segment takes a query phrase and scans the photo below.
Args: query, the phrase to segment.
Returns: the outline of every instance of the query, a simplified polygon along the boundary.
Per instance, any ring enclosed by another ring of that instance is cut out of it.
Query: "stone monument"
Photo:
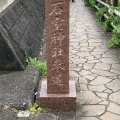
[[[43,81],[41,86],[40,95],[40,105],[47,107],[51,109],[59,110],[76,111],[76,95],[75,82],[73,81],[69,81],[69,0],[46,0],[45,3],[45,9],[46,29],[46,45],[47,65],[47,81]]]

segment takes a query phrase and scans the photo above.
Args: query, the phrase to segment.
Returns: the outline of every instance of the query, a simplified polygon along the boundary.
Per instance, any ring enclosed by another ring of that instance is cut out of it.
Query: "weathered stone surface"
[[[95,64],[93,64],[85,63],[83,66],[85,70],[89,70],[92,69]]]
[[[104,85],[95,86],[93,85],[88,85],[89,90],[98,92],[102,92],[107,89]]]
[[[112,64],[112,68],[113,68],[120,71],[120,64]]]
[[[110,65],[108,64],[102,63],[98,63],[93,67],[96,69],[109,70],[110,69]]]
[[[88,80],[92,80],[97,76],[91,75],[86,75],[82,77],[86,78]]]
[[[74,71],[70,71],[69,73],[70,77],[79,77],[79,74]]]
[[[120,104],[120,91],[117,92],[112,94],[109,96],[109,98],[110,100],[118,104]]]
[[[116,74],[106,71],[97,69],[93,69],[90,71],[97,75],[105,76],[107,77],[110,76],[108,77],[115,76],[116,76]]]
[[[96,92],[97,95],[101,98],[105,98],[105,100],[108,96],[108,93],[102,93]]]
[[[75,120],[75,116],[76,118],[75,114],[76,116],[75,112],[59,112],[58,116],[58,120]]]
[[[82,76],[89,75],[93,74],[91,72],[86,70],[83,70],[78,73]]]
[[[101,116],[100,119],[105,120],[119,120],[120,118],[120,116],[116,114],[114,114],[110,112],[107,112]]]
[[[77,55],[81,57],[86,57],[91,56],[89,52],[80,52],[75,55]]]
[[[103,114],[105,111],[105,106],[103,105],[86,105],[81,107],[81,111],[79,112],[81,112],[81,116],[94,116],[92,117],[97,116]]]
[[[10,40],[11,39],[5,36],[8,36],[4,34],[6,33],[2,34],[4,33],[1,34],[0,32],[0,44],[1,42],[0,47],[0,71],[11,71],[20,70],[24,70],[26,65],[25,61],[26,57],[26,56],[23,50],[21,49],[17,46],[15,45],[17,44],[12,44]],[[1,33],[1,29],[4,29],[0,27],[0,31]]]
[[[57,118],[57,116],[53,114],[47,113],[37,113],[34,118],[34,120],[56,120]]]
[[[103,63],[114,64],[115,63],[119,63],[119,59],[117,58],[104,58],[100,59]]]
[[[120,80],[118,79],[116,79],[111,82],[105,85],[107,86],[107,87],[115,92],[119,90],[120,90]]]
[[[97,85],[102,85],[107,83],[113,80],[106,77],[99,76],[96,78],[91,82],[88,84]]]
[[[18,0],[20,1],[15,1],[8,7],[3,11],[1,12],[0,17],[0,61],[0,71],[4,70],[4,71],[23,70],[24,70],[26,65],[25,63],[26,55],[33,57],[43,57],[40,55],[40,51],[43,52],[44,46],[44,24],[45,26],[44,19],[44,0],[41,0],[41,2],[38,0]],[[39,26],[41,27],[36,27]]]
[[[120,106],[119,105],[114,103],[110,103],[107,109],[109,111],[113,113],[118,114],[120,115]]]
[[[19,109],[25,109],[32,106],[32,105],[34,101],[35,93],[37,89],[38,83],[40,79],[40,75],[39,77],[40,72],[38,67],[26,67],[28,68],[24,71],[10,73],[5,75],[1,75],[0,78],[0,103],[3,104]]]
[[[100,119],[93,117],[76,117],[76,120],[100,120]]]
[[[90,91],[82,91],[84,92],[80,92],[78,95],[78,99],[80,102],[80,104],[96,104],[102,101],[101,99],[92,92]]]
[[[16,120],[15,116],[14,118],[15,114],[15,113],[9,109],[5,110],[2,108],[0,108],[0,120]]]
[[[71,59],[73,62],[73,63],[77,64],[81,64],[86,62],[88,60],[86,59],[75,59],[71,58]]]

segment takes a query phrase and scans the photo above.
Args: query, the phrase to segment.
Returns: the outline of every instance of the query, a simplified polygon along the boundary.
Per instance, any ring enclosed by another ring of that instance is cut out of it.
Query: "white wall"
[[[15,0],[0,0],[0,12],[3,10]]]

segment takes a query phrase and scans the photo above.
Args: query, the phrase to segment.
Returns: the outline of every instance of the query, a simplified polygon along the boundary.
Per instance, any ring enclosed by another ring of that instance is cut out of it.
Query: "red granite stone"
[[[42,84],[40,92],[40,99],[39,104],[45,107],[48,107],[50,109],[62,111],[76,111],[76,95],[75,82],[73,81],[68,82],[70,83],[69,86],[70,90],[69,88],[69,93],[57,94],[51,94],[47,93],[47,81],[42,81]]]
[[[47,65],[47,81],[43,81],[42,84],[40,92],[40,105],[47,107],[51,109],[62,111],[76,111],[76,94],[75,83],[74,81],[70,81],[69,83],[69,0],[45,0],[45,13],[46,33],[46,45]]]
[[[45,10],[46,36],[46,46],[47,64],[47,89],[48,93],[68,93],[69,91],[69,0],[46,0],[45,3]]]

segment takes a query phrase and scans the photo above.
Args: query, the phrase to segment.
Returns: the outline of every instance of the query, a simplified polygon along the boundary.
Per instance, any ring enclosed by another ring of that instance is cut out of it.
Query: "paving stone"
[[[120,90],[120,79],[116,79],[111,82],[105,85],[107,86],[107,87],[115,92],[119,90]]]
[[[117,58],[102,58],[100,59],[103,63],[114,64],[115,63],[119,63],[119,59]]]
[[[105,52],[109,50],[107,49],[103,49],[97,48],[92,51],[97,52],[102,52],[100,51]]]
[[[89,70],[92,69],[95,64],[85,63],[83,66],[85,70]]]
[[[102,101],[99,97],[96,96],[93,92],[89,91],[84,91],[79,93],[78,94],[77,98],[80,102],[80,104],[96,104]]]
[[[105,111],[105,106],[103,105],[87,105],[83,106],[79,109],[81,109],[80,113],[81,111],[81,116],[92,116],[92,117],[100,115],[104,113]]]
[[[85,91],[87,91],[88,90],[87,85],[88,84],[79,84],[80,88],[80,90]]]
[[[87,47],[88,45],[88,43],[84,42],[86,43],[80,43],[80,45],[78,46],[83,47]]]
[[[109,64],[101,63],[95,63],[97,64],[93,67],[96,69],[109,70],[110,69],[110,65]]]
[[[21,109],[26,109],[32,106],[34,102],[35,94],[35,93],[37,89],[40,78],[40,72],[38,67],[30,66],[28,67],[27,67],[25,71],[21,71],[13,72],[8,74],[0,75],[0,103],[3,104],[7,105],[14,108]]]
[[[107,105],[109,104],[108,101],[102,101],[104,102],[101,102],[98,104]]]
[[[90,81],[94,79],[96,77],[93,75],[84,75],[86,76],[82,76],[88,80],[90,80]]]
[[[102,85],[107,83],[113,80],[106,77],[99,76],[96,78],[91,82],[88,84],[95,85]]]
[[[93,55],[101,55],[105,52],[89,52]]]
[[[109,100],[110,100],[118,104],[120,104],[120,91],[119,91],[115,93],[114,93],[109,96]]]
[[[93,51],[88,48],[82,47],[81,46],[80,51],[84,52],[88,52]]]
[[[110,72],[120,75],[120,71],[119,71],[115,69],[111,69]]]
[[[107,89],[104,85],[95,86],[93,85],[88,85],[89,90],[98,92],[102,92]]]
[[[86,57],[86,59],[90,60],[90,61],[95,59],[94,56],[88,56],[90,57]]]
[[[101,55],[92,55],[96,58],[95,59],[101,58]]]
[[[8,109],[5,110],[5,109],[0,108],[0,120],[16,120],[15,116],[14,118],[15,114],[12,110]]]
[[[76,120],[100,120],[100,119],[93,117],[76,117]]]
[[[77,67],[73,68],[69,68],[70,71],[75,71],[79,72],[81,69],[82,68],[78,68]]]
[[[99,63],[101,61],[97,60],[89,60],[91,61],[87,61],[87,63]]]
[[[87,75],[91,75],[92,73],[86,70],[83,70],[78,73],[82,76]]]
[[[101,43],[92,43],[88,41],[89,42],[89,46],[96,47],[101,46],[103,44]]]
[[[53,114],[47,113],[39,113],[39,112],[35,115],[34,120],[56,120],[57,118],[58,117]]]
[[[96,43],[97,41],[99,43],[103,41],[100,39],[89,39],[88,42]]]
[[[79,73],[78,75],[75,71],[70,71],[69,73],[70,77],[79,77]]]
[[[107,109],[108,111],[113,113],[118,114],[120,115],[120,105],[114,103],[110,103]],[[119,98],[119,100],[120,100],[120,99]]]
[[[120,64],[112,64],[112,68],[113,68],[120,71]]]
[[[112,91],[108,89],[103,92],[107,93],[112,93]]]
[[[88,83],[86,79],[82,77],[79,77],[79,83],[86,84]]]
[[[116,76],[116,74],[106,71],[97,69],[93,69],[90,71],[97,75],[106,76],[106,77],[109,76],[107,77]]]
[[[101,116],[100,119],[105,120],[120,120],[120,116],[116,114],[114,114],[110,112],[107,112]]]
[[[75,112],[59,112],[58,115],[58,120],[75,120],[76,115]]]
[[[108,93],[102,93],[96,92],[97,95],[101,98],[105,98],[105,100],[108,96]]]
[[[75,55],[77,55],[81,57],[87,57],[92,55],[88,52],[80,52]]]
[[[69,64],[69,67],[72,68],[76,68],[76,64]]]
[[[71,60],[72,60],[74,64],[79,64],[84,63],[88,60],[86,59],[82,59],[78,58],[80,59],[75,59],[71,58]]]

